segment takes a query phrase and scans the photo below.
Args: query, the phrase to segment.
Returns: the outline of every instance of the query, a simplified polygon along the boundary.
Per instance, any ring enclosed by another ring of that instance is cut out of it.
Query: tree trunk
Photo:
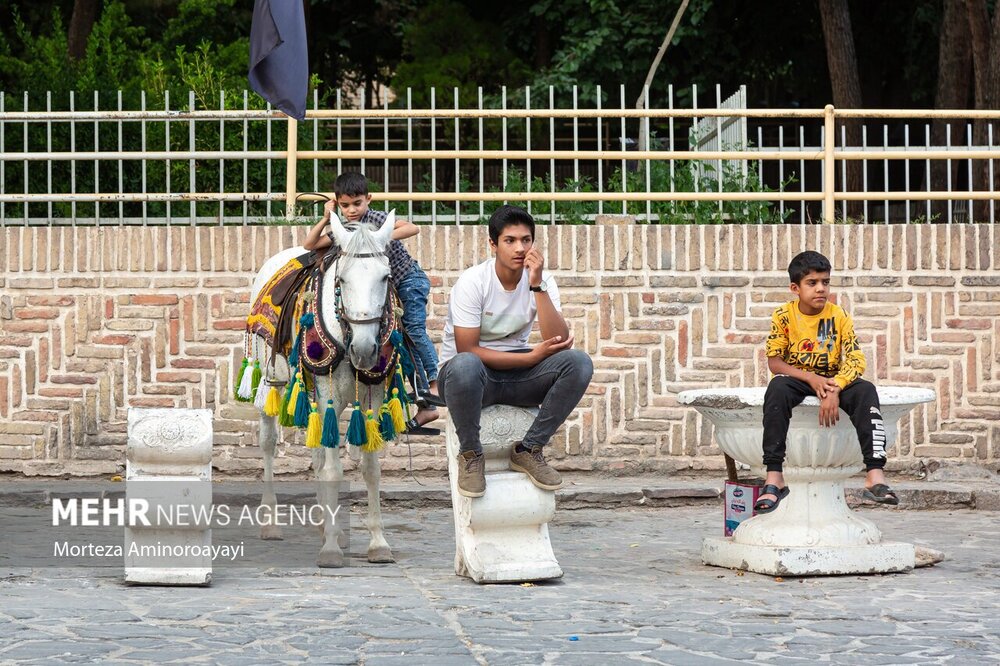
[[[970,27],[965,0],[944,0],[944,10],[939,41],[938,75],[935,97],[935,109],[967,109],[971,89],[972,57]],[[950,120],[933,122],[931,134],[932,146],[942,146],[946,145],[949,129],[952,145],[965,143],[965,122]],[[944,160],[933,160],[929,174],[925,174],[924,189],[945,189],[948,183],[948,162]],[[948,208],[946,201],[933,201],[932,206],[933,214],[943,220]],[[957,182],[960,161],[953,161],[950,168],[952,185]]]
[[[68,32],[68,54],[73,60],[78,60],[84,56],[86,52],[87,42],[100,8],[100,0],[74,0],[74,5]]]
[[[994,109],[1000,100],[1000,46],[997,42],[1000,37],[1000,10],[995,9],[991,29],[989,12],[985,0],[966,0],[966,4],[972,48],[976,108],[984,110]],[[980,121],[975,123],[973,141],[976,146],[986,146],[990,139],[990,126],[994,143],[999,139],[997,122]],[[974,166],[973,189],[979,191],[990,191],[989,173],[990,161],[980,161]],[[981,201],[976,203],[972,219],[982,221],[989,219],[990,201]],[[992,185],[994,191],[1000,190],[1000,168],[994,163],[994,179]]]
[[[833,104],[839,108],[862,108],[862,99],[860,81],[847,0],[819,0],[819,5],[833,96]],[[847,181],[843,186],[844,191],[860,191],[863,185],[861,163],[855,159],[847,163]],[[861,124],[856,121],[845,122],[848,146],[861,146]],[[862,209],[862,202],[849,202],[848,207],[848,216],[857,217]]]
[[[642,109],[645,105],[647,92],[651,85],[660,63],[686,10],[690,0],[683,0],[679,7],[660,47],[652,62],[639,97],[636,102],[636,109]],[[637,148],[639,152],[648,150],[646,138],[649,131],[648,127],[649,118],[642,118],[640,124],[640,128]]]

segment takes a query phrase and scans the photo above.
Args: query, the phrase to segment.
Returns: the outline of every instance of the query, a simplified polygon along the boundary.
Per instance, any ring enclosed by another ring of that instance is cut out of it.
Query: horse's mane
[[[362,224],[352,231],[350,240],[344,250],[343,262],[342,267],[346,269],[352,262],[360,259],[359,255],[367,255],[374,254],[380,257],[388,264],[388,259],[385,255],[385,248],[376,238],[376,232],[367,225]]]

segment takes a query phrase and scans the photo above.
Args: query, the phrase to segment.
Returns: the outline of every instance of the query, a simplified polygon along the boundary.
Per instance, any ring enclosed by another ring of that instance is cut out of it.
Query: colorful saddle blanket
[[[257,335],[264,339],[270,347],[286,355],[290,351],[296,326],[293,325],[294,313],[300,294],[311,272],[318,264],[319,253],[310,252],[292,259],[279,269],[265,285],[252,305],[247,321],[247,332],[251,335]]]

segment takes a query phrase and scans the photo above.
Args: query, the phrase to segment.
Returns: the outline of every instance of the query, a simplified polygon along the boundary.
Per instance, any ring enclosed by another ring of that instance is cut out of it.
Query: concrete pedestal
[[[212,448],[212,411],[205,409],[158,409],[130,408],[128,412],[128,434],[126,476],[126,501],[130,507],[137,501],[148,504],[149,526],[137,522],[125,527],[125,582],[133,584],[182,585],[209,585],[212,574],[212,559],[207,553],[213,543],[207,518],[212,506],[211,470]]]
[[[449,421],[446,431],[450,483],[455,523],[456,545],[455,574],[471,578],[478,583],[534,581],[561,577],[563,573],[553,553],[547,527],[555,512],[555,496],[553,492],[539,489],[522,473],[509,471],[509,457],[513,445],[522,438],[537,414],[537,410],[500,405],[484,408],[481,420],[481,440],[486,458],[486,493],[481,498],[467,498],[457,492],[457,459],[459,443],[453,424]]]
[[[818,399],[810,397],[792,412],[783,474],[790,493],[772,513],[759,515],[741,523],[731,537],[707,537],[703,544],[703,560],[706,564],[772,575],[818,575],[884,573],[908,570],[914,568],[914,547],[910,544],[883,542],[881,533],[873,522],[854,513],[846,504],[843,481],[864,468],[857,436],[851,421],[844,415],[832,429],[818,425]],[[736,460],[750,466],[755,475],[765,476],[762,460],[762,410],[765,388],[689,390],[678,395],[678,402],[694,407],[715,426],[716,440],[722,450]],[[902,387],[878,387],[887,451],[896,440],[898,420],[918,404],[936,399],[933,390]]]

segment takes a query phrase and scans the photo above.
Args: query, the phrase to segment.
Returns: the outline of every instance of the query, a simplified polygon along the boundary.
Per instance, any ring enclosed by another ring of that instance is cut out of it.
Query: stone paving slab
[[[705,505],[662,508],[583,509],[558,513],[550,527],[554,550],[566,574],[561,580],[533,585],[477,585],[453,574],[453,522],[448,509],[397,507],[384,513],[387,535],[398,563],[374,566],[356,557],[342,571],[278,567],[219,570],[209,588],[126,587],[120,569],[0,568],[0,663],[225,663],[422,664],[731,664],[739,661],[778,664],[826,662],[840,664],[990,664],[1000,662],[1000,526],[994,513],[962,509],[945,511],[862,511],[880,525],[885,537],[943,550],[949,559],[936,566],[896,575],[782,579],[703,566],[699,561],[701,538],[721,531],[721,510]],[[367,540],[362,529],[351,530],[352,554],[361,555]],[[279,556],[283,542],[268,542]]]

